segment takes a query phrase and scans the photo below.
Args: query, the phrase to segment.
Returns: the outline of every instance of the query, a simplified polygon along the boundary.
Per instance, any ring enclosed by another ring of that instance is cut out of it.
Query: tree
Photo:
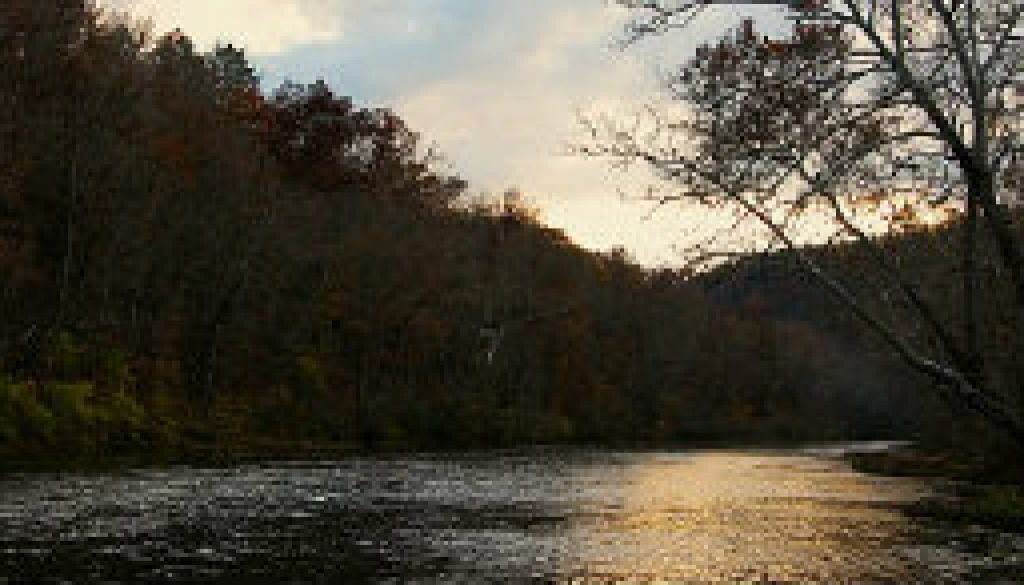
[[[1022,77],[1020,28],[1024,2],[975,0],[795,0],[777,2],[795,24],[792,39],[772,39],[756,35],[751,21],[713,46],[700,47],[695,57],[665,79],[671,97],[686,108],[680,116],[652,108],[645,125],[626,130],[614,122],[590,123],[595,142],[581,149],[584,153],[644,161],[660,176],[681,188],[659,202],[689,199],[732,208],[759,221],[849,310],[875,331],[904,362],[935,380],[951,398],[972,408],[1019,441],[1024,441],[1020,381],[1011,373],[997,371],[983,345],[987,332],[979,283],[983,277],[1011,291],[1015,346],[1020,347],[1024,309],[1024,259],[1009,204],[1018,199]],[[861,204],[881,199],[897,208],[909,199],[917,206],[956,206],[962,213],[962,239],[948,244],[960,264],[961,309],[935,306],[899,263],[856,220]],[[868,303],[799,248],[799,235],[789,221],[809,209],[827,210],[841,235],[866,245],[883,281],[896,290],[914,327],[901,327],[890,309]],[[705,10],[728,1],[619,0],[636,14],[627,28],[626,43],[690,26]],[[979,262],[989,240],[999,267],[985,272]],[[915,327],[928,331],[923,337],[912,334]]]
[[[467,186],[463,180],[437,172],[433,167],[437,161],[432,153],[421,154],[419,136],[407,127],[404,121],[388,109],[357,108],[350,98],[337,95],[320,79],[309,86],[287,82],[275,91],[270,102],[271,123],[264,137],[272,155],[278,162],[287,180],[304,184],[315,191],[340,193],[358,191],[372,191],[377,197],[409,201],[413,199],[427,206],[444,207],[460,195]]]

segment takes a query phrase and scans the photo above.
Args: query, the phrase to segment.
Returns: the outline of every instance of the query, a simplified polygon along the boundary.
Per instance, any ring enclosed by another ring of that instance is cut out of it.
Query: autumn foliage
[[[229,46],[199,54],[181,31],[154,37],[84,2],[12,0],[0,9],[0,453],[94,454],[279,448],[283,445],[408,446],[503,445],[527,442],[674,440],[757,433],[818,436],[862,430],[887,417],[862,409],[865,426],[842,419],[850,401],[840,390],[850,382],[827,373],[840,349],[801,324],[779,325],[752,307],[741,311],[713,304],[678,271],[642,271],[621,254],[588,254],[520,209],[483,210],[462,205],[466,182],[439,169],[434,157],[395,112],[359,106],[322,83],[288,84],[265,96],[242,51]],[[502,325],[502,344],[491,348],[483,332]]]

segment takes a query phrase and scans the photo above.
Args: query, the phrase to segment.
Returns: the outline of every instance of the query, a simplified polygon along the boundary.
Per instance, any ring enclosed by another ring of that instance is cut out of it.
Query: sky
[[[589,249],[602,250],[623,246],[637,261],[652,266],[681,264],[680,249],[727,223],[726,218],[706,211],[662,208],[652,214],[652,204],[638,200],[651,178],[641,171],[622,173],[605,160],[584,159],[567,151],[582,139],[577,112],[628,112],[658,98],[657,72],[684,62],[702,41],[716,39],[747,16],[771,26],[782,19],[776,7],[716,8],[683,33],[643,42],[624,51],[616,45],[630,14],[609,0],[104,0],[108,4],[152,20],[156,33],[181,28],[203,50],[219,42],[243,47],[269,90],[288,78],[299,83],[325,79],[339,93],[349,95],[365,105],[391,108],[445,155],[453,171],[468,180],[474,192],[498,194],[515,187],[540,211],[541,219]]]

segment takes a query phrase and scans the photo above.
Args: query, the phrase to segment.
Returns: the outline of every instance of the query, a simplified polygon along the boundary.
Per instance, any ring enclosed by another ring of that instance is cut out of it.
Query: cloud
[[[648,178],[641,173],[624,175],[610,168],[606,160],[587,160],[567,154],[567,148],[579,135],[575,112],[599,106],[614,109],[645,101],[657,88],[643,59],[611,48],[611,41],[622,27],[622,15],[592,2],[574,1],[555,3],[526,0],[491,10],[486,19],[476,22],[474,34],[462,38],[459,66],[435,72],[429,80],[404,89],[394,105],[402,116],[450,155],[456,168],[475,185],[497,193],[510,186],[522,189],[541,210],[543,218],[588,247],[603,249],[625,245],[646,263],[665,261],[664,251],[675,229],[660,218],[654,222],[641,221],[647,209],[619,201],[617,191],[626,191]]]
[[[528,0],[494,9],[472,34],[462,39],[458,66],[434,73],[429,80],[401,91],[394,104],[401,114],[460,161],[466,161],[470,177],[499,190],[504,184],[517,183],[525,189],[546,191],[550,181],[540,180],[540,174],[559,173],[565,148],[575,129],[574,110],[595,99],[651,88],[644,79],[638,64],[625,56],[607,52],[607,39],[620,24],[605,12],[587,2],[542,3]],[[572,188],[568,181],[560,181],[559,188]]]
[[[751,7],[743,10],[717,9],[695,24],[692,33],[653,39],[624,52],[611,46],[621,32],[627,15],[593,0],[522,0],[514,3],[502,2],[475,21],[472,34],[460,37],[459,56],[445,60],[458,66],[432,73],[430,79],[399,90],[394,105],[403,116],[451,155],[457,169],[474,183],[498,192],[511,185],[520,188],[539,206],[545,221],[564,230],[583,245],[601,250],[624,245],[640,261],[650,265],[680,261],[672,245],[688,246],[729,224],[726,214],[669,207],[651,216],[651,205],[620,199],[619,193],[637,197],[654,178],[642,168],[625,173],[610,167],[609,161],[566,156],[567,145],[581,138],[575,115],[576,110],[626,112],[660,98],[655,70],[676,66],[691,55],[699,43],[716,39],[749,15],[756,18],[764,30],[782,30],[784,23],[776,7]]]
[[[352,17],[352,7],[360,3],[354,0],[331,0],[325,1],[303,0],[104,0],[102,4],[129,11],[137,17],[151,19],[157,34],[179,28],[191,37],[198,47],[205,50],[220,42],[244,47],[251,55],[266,55],[282,53],[299,46],[336,41],[343,35],[346,25]]]

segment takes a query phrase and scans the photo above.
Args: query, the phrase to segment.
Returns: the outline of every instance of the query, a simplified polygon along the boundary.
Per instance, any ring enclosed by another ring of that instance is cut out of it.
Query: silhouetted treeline
[[[906,367],[871,330],[849,311],[838,309],[835,301],[820,283],[801,269],[792,252],[780,252],[746,257],[699,276],[693,281],[717,304],[743,311],[754,311],[761,316],[810,327],[842,348],[851,362],[862,364],[847,374],[855,378],[882,376],[884,383],[867,383],[866,392],[915,410],[914,417],[932,442],[985,444],[983,437],[999,439],[957,401],[945,399],[941,387]],[[947,248],[964,236],[963,222],[955,216],[938,225],[915,224],[872,241],[895,260],[904,280],[958,332],[964,328],[963,268]],[[879,271],[874,258],[876,251],[865,243],[852,241],[804,250],[819,266],[843,283],[868,309],[884,316],[893,327],[908,334],[915,347],[938,353],[942,347],[932,330],[924,326],[894,282]],[[994,242],[984,240],[976,259],[979,281],[986,284],[974,293],[980,297],[976,328],[983,333],[979,349],[985,357],[986,368],[982,375],[1000,381],[1000,387],[1018,390],[1017,396],[1007,396],[1008,402],[1024,409],[1019,391],[1024,385],[1024,367],[1014,334],[1019,316],[1014,307],[1013,295],[998,258]],[[1018,232],[1022,229],[1020,209],[1010,211]]]
[[[153,39],[80,1],[9,0],[0,9],[0,450],[7,455],[125,453],[323,443],[372,446],[510,445],[519,443],[657,441],[760,436],[821,437],[885,433],[905,426],[915,415],[884,392],[885,377],[866,382],[852,373],[872,372],[816,326],[711,302],[679,272],[642,270],[621,254],[588,254],[517,207],[465,205],[465,181],[438,170],[411,130],[391,111],[359,107],[322,84],[288,84],[265,97],[242,52],[229,46],[199,55],[182,32]]]

